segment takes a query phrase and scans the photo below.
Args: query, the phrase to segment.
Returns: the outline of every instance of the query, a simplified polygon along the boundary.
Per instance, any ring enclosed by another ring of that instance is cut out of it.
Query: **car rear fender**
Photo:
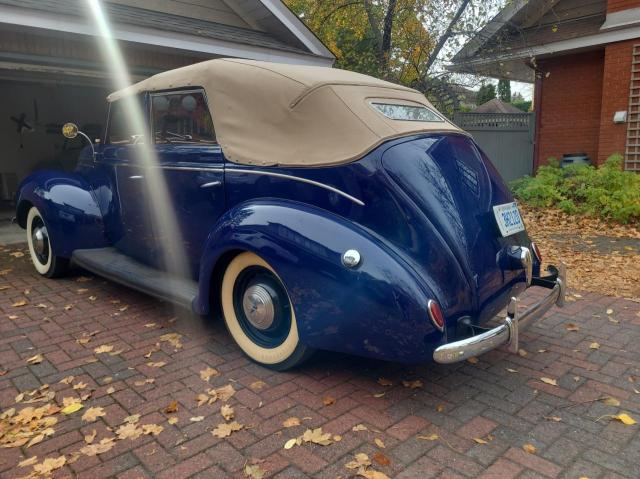
[[[49,233],[52,249],[55,255],[69,258],[75,249],[97,248],[109,245],[105,235],[105,230],[101,212],[90,186],[82,177],[77,174],[51,170],[37,171],[23,180],[18,188],[16,216],[18,223],[22,228],[26,228],[26,220],[29,209],[33,206],[37,207],[43,217]]]
[[[385,357],[409,361],[422,360],[426,352],[445,342],[446,333],[435,328],[427,315],[427,301],[435,298],[425,279],[416,275],[415,271],[381,240],[352,222],[324,210],[300,203],[283,200],[263,200],[239,205],[224,215],[209,236],[201,263],[199,295],[194,308],[201,314],[208,314],[211,302],[219,301],[215,272],[224,272],[218,265],[230,252],[251,251],[265,259],[276,271],[285,285],[295,309],[301,341],[312,347],[367,356]],[[362,261],[355,269],[342,265],[342,254],[349,249],[358,249]]]

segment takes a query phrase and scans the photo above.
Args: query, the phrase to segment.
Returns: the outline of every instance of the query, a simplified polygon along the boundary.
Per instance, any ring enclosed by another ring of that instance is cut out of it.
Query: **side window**
[[[216,143],[213,123],[203,91],[189,91],[187,92],[172,92],[152,94],[152,117],[155,143]]]
[[[109,120],[106,140],[107,144],[131,144],[136,143],[144,139],[144,131],[137,131],[141,126],[136,127],[133,117],[130,110],[137,107],[141,109],[141,114],[146,117],[144,105],[144,96],[138,96],[134,98],[123,98],[115,101],[110,104],[109,113]]]

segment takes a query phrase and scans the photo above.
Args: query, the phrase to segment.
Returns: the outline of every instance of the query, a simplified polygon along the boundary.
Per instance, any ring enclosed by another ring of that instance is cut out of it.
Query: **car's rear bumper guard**
[[[477,335],[440,346],[434,352],[433,357],[436,362],[445,364],[459,362],[492,350],[504,344],[508,344],[510,351],[516,353],[519,348],[518,341],[519,331],[526,329],[535,321],[542,317],[554,304],[560,307],[564,305],[566,285],[566,267],[562,263],[559,268],[549,267],[550,276],[543,278],[533,278],[530,286],[538,286],[551,289],[551,293],[519,315],[517,308],[518,298],[512,297],[507,307],[507,315],[505,320],[501,325]]]

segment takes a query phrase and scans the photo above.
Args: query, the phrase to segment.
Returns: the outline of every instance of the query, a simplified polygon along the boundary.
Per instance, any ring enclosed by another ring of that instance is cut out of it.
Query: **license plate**
[[[493,206],[494,213],[498,226],[503,237],[506,237],[519,232],[524,231],[525,227],[520,214],[516,202]]]

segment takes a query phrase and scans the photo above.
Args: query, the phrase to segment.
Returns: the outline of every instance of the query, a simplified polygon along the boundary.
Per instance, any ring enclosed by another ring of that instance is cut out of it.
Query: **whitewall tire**
[[[311,349],[300,343],[295,313],[285,287],[275,271],[267,262],[253,253],[245,252],[239,254],[229,263],[224,274],[221,287],[221,308],[227,328],[235,341],[247,356],[256,362],[273,369],[280,370],[288,369],[307,359],[312,353]]]
[[[50,278],[62,275],[66,271],[68,264],[68,260],[54,255],[48,230],[42,216],[36,207],[31,207],[28,213],[26,224],[27,241],[32,262],[36,270],[42,275]]]

